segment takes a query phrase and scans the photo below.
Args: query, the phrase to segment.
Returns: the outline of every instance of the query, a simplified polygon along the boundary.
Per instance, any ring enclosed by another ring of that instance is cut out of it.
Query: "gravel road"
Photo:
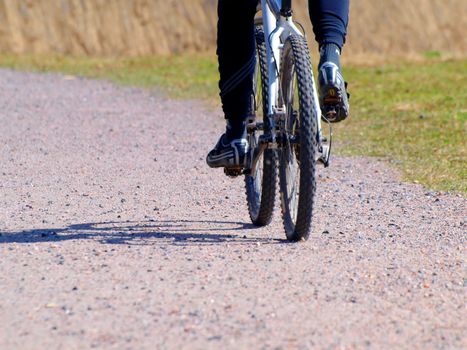
[[[320,169],[313,234],[307,243],[293,244],[285,242],[278,210],[271,226],[259,229],[249,225],[242,180],[225,178],[221,170],[210,170],[203,161],[223,125],[217,113],[205,109],[197,101],[170,101],[138,89],[115,87],[109,83],[51,74],[38,75],[0,69],[0,349],[396,349],[467,349],[465,197],[432,192],[417,185],[401,183],[399,174],[378,161],[361,158],[335,158],[330,169]]]

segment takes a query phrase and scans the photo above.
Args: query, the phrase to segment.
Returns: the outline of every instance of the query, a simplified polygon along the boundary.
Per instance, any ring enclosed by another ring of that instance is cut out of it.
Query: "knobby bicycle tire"
[[[311,229],[314,200],[316,188],[316,151],[317,147],[316,138],[317,129],[316,112],[318,106],[313,105],[313,93],[314,85],[309,53],[307,44],[305,39],[297,35],[291,35],[284,43],[283,53],[281,63],[281,94],[286,106],[286,120],[282,128],[282,141],[280,149],[279,166],[279,176],[281,199],[281,208],[284,227],[288,241],[298,241],[308,239]],[[295,179],[292,179],[291,171],[293,163],[296,165],[297,173]],[[299,189],[290,188],[292,180]],[[298,110],[293,108],[293,102],[298,102]]]
[[[253,225],[262,226],[268,225],[271,221],[273,216],[275,201],[277,178],[277,152],[272,149],[266,149],[263,154],[263,159],[257,162],[262,162],[262,175],[260,180],[255,182],[255,174],[247,175],[245,177],[246,194],[249,214]],[[268,109],[268,78],[266,54],[266,48],[264,40],[264,33],[261,26],[257,26],[255,30],[257,65],[256,71],[258,72],[261,85],[261,95],[259,96],[255,93],[255,105],[258,101],[258,97],[262,97],[262,104],[258,107],[262,109],[264,130],[266,131],[270,128],[269,121],[267,117]],[[257,80],[257,77],[252,78]]]

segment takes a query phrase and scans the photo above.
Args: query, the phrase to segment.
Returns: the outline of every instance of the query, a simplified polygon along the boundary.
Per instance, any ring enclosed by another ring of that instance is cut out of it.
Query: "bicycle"
[[[255,18],[256,57],[257,61],[253,87],[252,105],[254,112],[247,124],[247,130],[250,150],[245,167],[242,172],[245,176],[246,193],[249,215],[254,225],[261,226],[268,225],[272,219],[275,203],[278,171],[282,217],[286,236],[289,241],[307,240],[310,234],[316,185],[316,167],[317,161],[328,167],[331,152],[332,130],[329,125],[329,141],[322,136],[321,120],[328,121],[322,116],[314,80],[308,47],[304,32],[297,27],[292,18],[291,0],[260,0],[260,9],[263,16]],[[239,176],[238,170],[232,172],[226,169],[226,174],[230,176]]]

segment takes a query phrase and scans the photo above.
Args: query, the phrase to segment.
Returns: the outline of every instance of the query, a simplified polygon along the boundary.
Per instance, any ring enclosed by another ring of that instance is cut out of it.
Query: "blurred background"
[[[216,0],[14,0],[0,0],[0,50],[4,52],[35,54],[55,53],[75,55],[120,56],[165,55],[189,52],[202,52],[214,49],[216,34]],[[394,0],[351,0],[351,15],[346,58],[359,62],[370,58],[407,57],[414,58],[418,55],[437,51],[453,56],[463,56],[467,54],[466,16],[467,0],[420,0],[404,1]],[[307,0],[295,0],[295,16],[306,28],[309,38],[313,38],[308,17]]]

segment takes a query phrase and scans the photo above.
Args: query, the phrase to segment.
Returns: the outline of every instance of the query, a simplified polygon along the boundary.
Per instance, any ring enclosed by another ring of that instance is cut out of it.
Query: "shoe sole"
[[[207,158],[206,161],[207,165],[212,168],[223,168],[236,170],[237,169],[242,169],[245,167],[241,165],[235,165],[237,164],[232,165],[231,163],[226,163],[227,160],[232,158],[230,158],[217,160],[209,160],[209,158]]]
[[[339,89],[332,85],[330,86],[325,86],[322,90],[326,91],[322,100],[322,107],[323,117],[328,121],[332,123],[336,123],[342,121],[348,117],[348,109],[345,108],[348,103],[346,104]]]

